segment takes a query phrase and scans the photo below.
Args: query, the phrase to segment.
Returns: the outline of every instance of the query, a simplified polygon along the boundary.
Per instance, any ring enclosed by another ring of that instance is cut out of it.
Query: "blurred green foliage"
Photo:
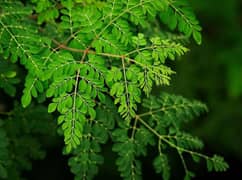
[[[53,117],[47,113],[47,108],[41,105],[31,106],[27,109],[23,109],[18,103],[15,103],[14,108],[11,112],[6,113],[5,115],[10,115],[6,118],[0,118],[0,179],[19,180],[23,179],[22,175],[23,171],[30,170],[32,169],[32,161],[34,160],[45,159],[46,149],[47,149],[57,144],[56,133],[56,125],[54,121],[50,121]],[[1,113],[2,117],[4,115],[2,111]]]
[[[20,81],[18,77],[16,77],[17,73],[17,67],[18,66],[14,65],[8,61],[3,61],[1,58],[0,63],[0,88],[3,88],[4,92],[11,96],[14,96],[16,93],[16,89],[14,85],[18,84]]]
[[[202,98],[208,105],[210,112],[206,119],[195,126],[195,133],[204,138],[211,148],[215,151],[219,149],[226,155],[230,157],[242,159],[242,145],[241,141],[242,133],[241,129],[242,123],[242,79],[241,81],[242,73],[242,0],[206,0],[202,1],[198,0],[193,0],[192,4],[201,22],[203,29],[203,42],[202,46],[197,46],[190,48],[193,49],[183,60],[176,64],[176,68],[177,74],[173,80],[171,91],[176,92],[188,97]]]

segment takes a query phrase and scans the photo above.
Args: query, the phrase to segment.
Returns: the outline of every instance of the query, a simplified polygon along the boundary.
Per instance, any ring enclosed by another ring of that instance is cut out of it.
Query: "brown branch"
[[[86,50],[73,48],[66,46],[66,45],[61,43],[54,39],[52,41],[59,47],[57,48],[68,50],[74,52],[89,54],[93,54],[103,56],[117,58],[126,58],[126,56],[124,55],[120,55],[105,53],[98,53],[92,50],[89,49],[91,48],[84,49]]]
[[[62,43],[59,42],[54,39],[52,40],[58,47],[55,49],[63,49],[74,52],[82,53],[86,55],[91,54],[102,56],[116,58],[118,58],[122,60],[126,60],[130,62],[132,62],[142,67],[146,66],[140,62],[137,61],[129,57],[128,58],[129,53],[127,54],[122,55],[106,53],[98,53],[95,51],[89,49],[91,48],[86,48],[85,50],[73,48],[71,48]],[[156,73],[149,67],[145,67],[147,68],[154,73]],[[133,50],[132,54],[134,52]]]
[[[54,39],[52,40],[54,43],[55,44],[59,47],[57,48],[68,50],[74,52],[79,52],[83,53],[86,51],[84,50],[73,48],[67,47],[66,45],[61,43]]]

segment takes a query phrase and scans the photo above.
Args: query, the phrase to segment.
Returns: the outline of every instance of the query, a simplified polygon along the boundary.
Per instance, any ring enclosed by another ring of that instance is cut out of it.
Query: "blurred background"
[[[177,73],[173,78],[172,87],[168,89],[170,92],[182,95],[189,98],[193,98],[201,100],[207,104],[209,108],[209,113],[204,117],[199,120],[196,120],[189,130],[203,139],[206,148],[205,152],[223,153],[222,154],[230,164],[230,170],[224,173],[213,175],[207,175],[205,176],[224,177],[228,179],[242,179],[242,0],[192,0],[191,2],[195,12],[203,28],[203,42],[201,46],[193,45],[190,47],[191,51],[178,62],[176,62],[174,67]]]
[[[191,3],[203,29],[203,42],[201,46],[193,44],[189,45],[191,50],[188,54],[172,64],[173,68],[177,73],[172,79],[171,86],[166,88],[165,90],[175,94],[179,94],[188,98],[201,100],[209,106],[209,113],[194,121],[186,127],[188,131],[202,139],[205,144],[204,152],[211,154],[217,153],[225,157],[226,161],[230,164],[230,168],[227,172],[221,173],[207,173],[206,168],[195,167],[197,175],[196,179],[216,178],[235,179],[242,179],[242,0],[192,0]],[[24,173],[25,178],[33,180],[56,180],[71,180],[73,177],[68,168],[68,157],[62,155],[61,149],[63,148],[62,138],[52,135],[56,137],[51,140],[52,144],[45,145],[47,152],[44,160],[35,160],[33,164],[32,171]],[[103,151],[105,155],[105,164],[101,167],[99,176],[95,179],[119,179],[115,167],[114,159],[115,155],[111,151],[110,146],[106,146]],[[153,179],[159,179],[161,178],[153,173],[151,156],[144,159],[144,179],[152,178]],[[182,179],[180,175],[183,171],[182,167],[178,164],[173,175],[173,179]],[[4,99],[0,98],[0,110],[7,111],[5,106],[1,107],[1,103],[8,102],[8,98]],[[0,97],[5,96],[4,92],[0,90]],[[39,117],[43,117],[43,110]],[[47,117],[47,121],[50,121],[51,117]],[[53,126],[53,131],[56,131],[55,127]],[[164,92],[164,88],[160,89]],[[45,138],[44,142],[48,141]]]

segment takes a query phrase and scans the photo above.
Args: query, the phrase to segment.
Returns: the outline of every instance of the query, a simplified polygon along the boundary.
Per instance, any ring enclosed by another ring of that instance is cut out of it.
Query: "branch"
[[[11,111],[9,112],[0,112],[0,115],[6,116],[10,116],[14,113]]]
[[[129,53],[122,55],[113,54],[107,53],[98,53],[92,50],[89,49],[91,48],[87,48],[86,50],[81,49],[71,48],[67,46],[66,45],[59,42],[54,39],[52,40],[58,47],[55,49],[63,49],[68,50],[74,52],[82,53],[91,54],[102,56],[114,58],[125,59],[138,65],[143,68],[145,68],[149,69],[152,73],[157,74],[151,67],[156,68],[162,71],[162,68],[155,66],[151,65],[149,66],[146,64],[144,64],[133,59],[128,57],[128,55],[133,54],[133,53],[138,51],[138,49],[135,50]],[[165,79],[166,78],[165,75],[162,74],[158,74],[158,75],[163,77],[163,75]],[[152,47],[148,47],[145,49],[149,49]],[[171,73],[176,73],[172,71],[171,71]],[[143,47],[142,49],[144,49]]]
[[[140,122],[142,124],[150,131],[155,135],[161,140],[167,144],[171,147],[177,150],[178,151],[187,153],[191,155],[195,155],[202,158],[207,160],[208,159],[212,160],[210,159],[212,158],[208,156],[197,152],[191,151],[182,147],[178,146],[165,138],[167,137],[160,134],[141,118],[140,117],[139,115],[136,115],[136,117]]]

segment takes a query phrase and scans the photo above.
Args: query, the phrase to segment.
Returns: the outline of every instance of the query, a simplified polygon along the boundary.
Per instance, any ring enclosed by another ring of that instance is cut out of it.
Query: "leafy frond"
[[[48,110],[49,112],[53,112],[57,109],[61,114],[58,119],[58,124],[62,125],[64,131],[65,139],[66,144],[68,144],[68,151],[80,144],[80,140],[82,133],[84,124],[89,117],[93,120],[96,118],[96,112],[94,109],[96,96],[101,102],[106,97],[103,93],[107,90],[104,86],[104,76],[106,69],[102,66],[104,62],[101,57],[93,56],[89,56],[87,61],[79,63],[73,58],[71,54],[65,53],[60,56],[60,52],[56,57],[53,57],[54,60],[50,63],[48,73],[52,79],[52,82],[46,93],[47,97],[53,97],[53,103],[50,104]],[[55,58],[58,58],[58,61],[55,61]],[[65,57],[61,59],[59,57]]]
[[[88,119],[84,126],[84,129],[81,138],[80,145],[74,150],[73,155],[69,160],[69,164],[72,172],[76,175],[74,179],[92,179],[98,172],[98,165],[102,164],[104,160],[102,155],[100,154],[101,150],[101,144],[105,144],[108,140],[110,135],[110,130],[114,129],[115,120],[119,118],[116,114],[115,109],[113,109],[113,105],[111,99],[105,99],[104,104],[98,106],[96,112],[97,110],[96,120]]]
[[[187,100],[187,99],[180,96],[170,95],[172,94],[161,93],[159,97],[157,97],[159,98],[152,96],[148,99],[144,99],[142,104],[148,111],[142,114],[140,114],[141,117],[145,117],[148,116],[151,121],[156,124],[158,129],[162,127],[178,128],[182,125],[181,124],[190,120],[197,116],[198,116],[202,113],[207,111],[207,106],[202,103],[198,101],[194,100],[194,101]]]
[[[192,35],[195,41],[199,44],[201,44],[201,31],[202,29],[191,8],[187,0],[167,0],[168,7],[165,12],[160,14],[161,19],[169,28],[173,30],[177,27],[180,32],[184,33],[188,37]]]
[[[46,39],[41,37],[38,32],[37,26],[35,26],[33,22],[27,21],[30,14],[31,16],[32,11],[30,7],[26,7],[19,2],[5,1],[1,1],[0,4],[1,8],[0,25],[0,38],[1,42],[0,46],[1,52],[4,52],[4,57],[6,58],[11,57],[11,61],[14,62],[20,58],[21,63],[28,69],[30,74],[36,74],[40,73],[41,69],[41,63],[37,54],[47,45],[44,44],[50,43]]]
[[[25,6],[20,2],[16,2],[4,0],[0,2],[1,11],[0,20],[0,51],[3,55],[4,58],[9,58],[15,63],[19,58],[21,63],[28,71],[30,79],[26,78],[27,79],[25,85],[24,94],[22,98],[22,104],[26,107],[31,102],[32,96],[37,97],[38,95],[35,89],[35,84],[38,80],[38,77],[42,71],[41,53],[44,49],[50,45],[50,41],[46,38],[41,36],[38,31],[38,26],[28,18],[32,12],[32,8]],[[42,82],[38,82],[37,86]]]
[[[171,179],[170,178],[170,167],[167,156],[165,154],[161,153],[160,152],[159,156],[156,157],[153,162],[153,165],[157,174],[161,173],[162,174],[162,178],[165,180]]]
[[[174,139],[176,140],[176,144],[180,147],[193,150],[196,149],[202,149],[203,147],[204,146],[202,141],[196,137],[193,136],[187,133],[181,132],[183,133],[178,132],[175,136],[171,136],[170,139]]]
[[[149,109],[149,111],[136,116],[136,121],[140,124],[141,128],[145,128],[157,138],[157,142],[159,155],[155,159],[153,164],[155,169],[157,173],[162,173],[163,179],[169,179],[170,173],[170,168],[168,162],[167,156],[165,154],[167,146],[171,148],[176,150],[180,158],[183,165],[185,171],[185,175],[184,179],[188,179],[193,178],[195,174],[189,170],[186,162],[183,156],[184,153],[190,154],[194,161],[196,162],[203,158],[207,163],[208,170],[224,171],[228,168],[228,164],[224,160],[222,157],[216,155],[212,157],[210,157],[195,151],[194,150],[203,148],[203,143],[198,138],[191,135],[187,133],[180,131],[180,124],[197,116],[202,112],[207,111],[207,107],[203,104],[197,101],[190,101],[180,96],[170,95],[162,92],[158,99],[152,96],[144,100],[143,105],[145,108]]]
[[[38,15],[38,24],[45,22],[53,21],[54,19],[58,18],[59,14],[58,7],[58,1],[50,0],[40,0],[42,1],[35,0],[31,0],[32,3],[36,4],[36,7],[34,9]]]
[[[116,163],[120,172],[120,176],[124,179],[141,179],[141,162],[136,158],[137,150],[137,146],[135,142],[134,138],[128,136],[128,127],[123,127],[125,128],[116,129],[112,134],[113,140],[115,143],[113,147],[113,151],[118,153],[118,157],[116,161]]]
[[[229,166],[224,160],[224,158],[220,156],[216,155],[214,155],[211,159],[207,159],[207,165],[208,171],[216,170],[214,171],[218,172],[222,172],[227,170]]]

